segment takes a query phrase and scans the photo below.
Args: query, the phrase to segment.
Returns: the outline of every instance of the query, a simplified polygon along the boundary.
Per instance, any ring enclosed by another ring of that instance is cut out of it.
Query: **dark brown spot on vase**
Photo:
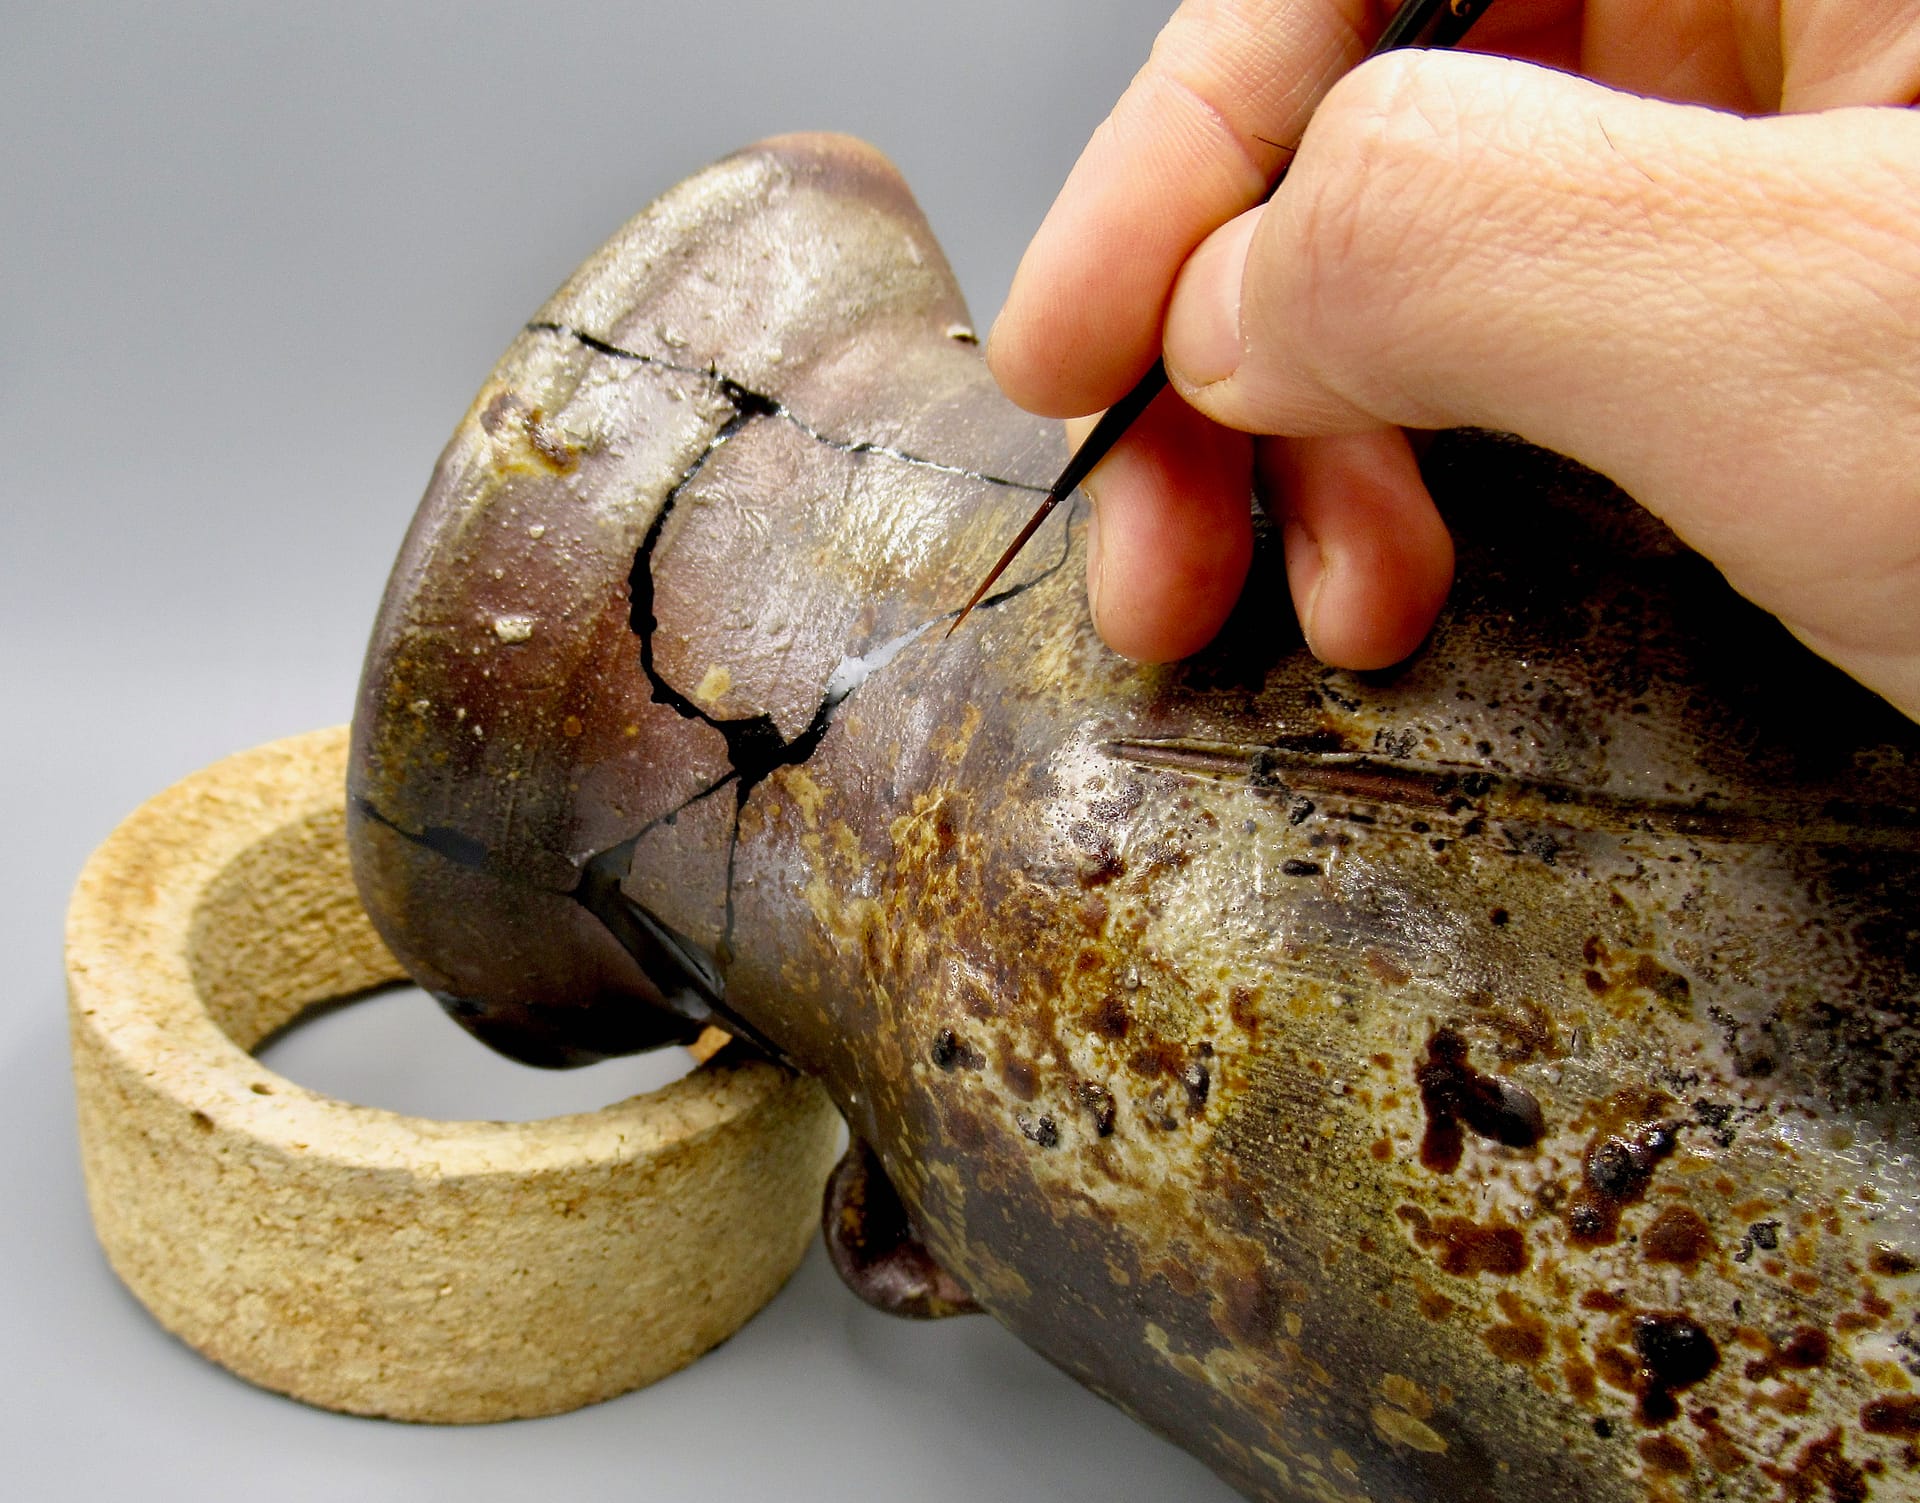
[[[1884,1245],[1874,1247],[1869,1256],[1869,1270],[1880,1277],[1904,1277],[1920,1269],[1920,1261],[1900,1250]]]
[[[1685,1446],[1667,1436],[1659,1435],[1643,1438],[1638,1444],[1638,1452],[1651,1472],[1666,1474],[1684,1474],[1692,1472],[1692,1456]]]
[[[1449,1216],[1430,1219],[1412,1207],[1402,1207],[1400,1217],[1409,1223],[1416,1243],[1433,1252],[1441,1268],[1449,1274],[1466,1277],[1484,1273],[1507,1277],[1525,1271],[1529,1258],[1524,1233],[1518,1227],[1499,1222],[1482,1225],[1465,1217]]]
[[[1640,1417],[1644,1423],[1659,1425],[1667,1423],[1678,1413],[1673,1395],[1701,1382],[1720,1366],[1718,1345],[1699,1323],[1681,1312],[1648,1312],[1634,1316],[1631,1325],[1633,1347],[1639,1359]]]
[[[1642,1239],[1643,1252],[1649,1262],[1675,1264],[1691,1271],[1712,1245],[1711,1233],[1704,1219],[1690,1207],[1675,1204],[1662,1210],[1648,1228]]]
[[[1673,1123],[1647,1122],[1598,1136],[1590,1145],[1583,1161],[1582,1183],[1569,1199],[1566,1220],[1572,1242],[1581,1247],[1608,1245],[1617,1240],[1621,1209],[1643,1199],[1657,1165],[1673,1152],[1678,1138]]]
[[[1450,1173],[1458,1167],[1464,1147],[1463,1127],[1481,1137],[1514,1148],[1530,1148],[1537,1144],[1544,1131],[1544,1118],[1536,1098],[1522,1088],[1502,1078],[1480,1072],[1470,1065],[1467,1042],[1451,1028],[1440,1028],[1428,1040],[1426,1060],[1414,1070],[1428,1122],[1420,1153],[1422,1165],[1437,1173]]]
[[[1920,1438],[1920,1395],[1892,1395],[1877,1398],[1862,1406],[1860,1413],[1861,1426],[1867,1433],[1906,1439]]]

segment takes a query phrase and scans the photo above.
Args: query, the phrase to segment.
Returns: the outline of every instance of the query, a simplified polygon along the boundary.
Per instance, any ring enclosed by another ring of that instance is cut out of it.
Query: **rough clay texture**
[[[1123,663],[1097,642],[1084,610],[1084,515],[1062,506],[1007,583],[951,640],[943,629],[1065,457],[1058,428],[1017,414],[994,392],[926,225],[884,160],[846,140],[788,137],[730,158],[641,213],[516,338],[444,455],[395,572],[362,683],[352,776],[356,876],[395,952],[508,1052],[616,1037],[668,989],[602,920],[677,934],[725,979],[715,1007],[825,1082],[945,1272],[1033,1347],[1264,1500],[1882,1503],[1920,1493],[1920,923],[1920,731],[1810,655],[1602,479],[1489,434],[1439,439],[1426,472],[1460,550],[1459,586],[1424,650],[1385,674],[1326,670],[1300,644],[1276,540],[1264,530],[1238,613],[1207,653],[1165,669]]]
[[[345,728],[290,739],[227,759],[154,798],[121,825],[86,865],[69,910],[67,941],[73,1051],[87,1189],[97,1232],[115,1270],[167,1329],[242,1377],[323,1407],[421,1422],[478,1422],[561,1412],[655,1381],[724,1340],[778,1291],[806,1248],[838,1127],[820,1088],[768,1064],[715,1058],[662,1090],[589,1113],[529,1123],[435,1122],[332,1101],[272,1073],[245,1052],[310,1005],[403,978],[367,921],[349,876],[342,808]]]

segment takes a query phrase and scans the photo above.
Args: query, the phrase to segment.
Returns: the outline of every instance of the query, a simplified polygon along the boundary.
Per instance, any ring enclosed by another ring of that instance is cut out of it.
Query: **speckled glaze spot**
[[[1281,541],[1259,517],[1247,590],[1218,640],[1187,663],[1142,668],[1106,651],[1085,614],[1085,512],[1069,502],[956,635],[945,624],[1065,459],[1062,433],[999,398],[950,275],[903,183],[869,147],[803,136],[746,150],[675,190],[620,231],[521,331],[442,457],[375,627],[356,720],[350,811],[360,891],[393,952],[477,1034],[554,1064],[683,1039],[712,1021],[825,1083],[925,1262],[1037,1350],[1191,1450],[1246,1495],[1279,1503],[1444,1498],[1489,1503],[1808,1503],[1908,1497],[1920,1246],[1920,1056],[1912,895],[1920,886],[1920,731],[1819,661],[1598,476],[1489,434],[1439,436],[1422,469],[1457,546],[1457,585],[1428,643],[1393,670],[1347,674],[1314,661],[1291,618]]]

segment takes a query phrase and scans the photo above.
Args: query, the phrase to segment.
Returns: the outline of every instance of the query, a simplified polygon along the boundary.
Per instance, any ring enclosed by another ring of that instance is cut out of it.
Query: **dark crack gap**
[[[871,676],[937,623],[952,619],[954,610],[932,617],[857,656],[843,657],[826,684],[822,697],[806,726],[791,738],[784,737],[771,713],[720,720],[667,680],[654,661],[654,636],[659,627],[652,563],[669,516],[681,494],[720,447],[761,411],[738,408],[666,495],[637,552],[629,574],[629,628],[638,639],[641,666],[655,702],[666,705],[682,717],[710,726],[722,735],[736,783],[736,806],[742,808],[754,789],[778,768],[802,764],[811,757],[829,728],[834,711]],[[997,608],[1045,582],[1064,567],[1071,553],[1072,529],[1081,512],[1077,499],[1063,518],[1060,556],[1043,570],[984,599],[975,610]]]
[[[437,854],[459,867],[532,887],[537,885],[494,870],[491,861],[491,851],[484,842],[461,831],[442,826],[426,826],[416,831],[407,828],[381,810],[365,794],[355,792],[349,795],[350,802],[360,815],[408,842]]]
[[[725,443],[757,416],[771,415],[772,407],[744,388],[721,386],[735,412],[710,436],[704,448],[667,491],[640,544],[629,571],[629,628],[639,641],[640,663],[654,702],[666,705],[682,717],[710,726],[722,735],[734,773],[744,779],[752,769],[781,754],[787,744],[771,714],[724,720],[712,716],[665,678],[655,662],[654,637],[659,625],[655,609],[656,594],[652,563],[666,526],[682,494]]]
[[[596,353],[715,383],[738,407],[744,401],[786,421],[819,444],[850,455],[875,455],[913,466],[989,485],[1039,494],[1045,494],[1047,486],[1023,482],[935,460],[871,440],[848,440],[824,432],[769,394],[758,392],[710,367],[691,366],[620,346],[572,326],[550,321],[534,321],[525,326],[529,331],[553,333],[571,339]]]
[[[349,792],[348,801],[360,816],[384,828],[406,842],[437,854],[456,866],[535,891],[575,897],[580,887],[563,890],[546,887],[495,863],[492,850],[484,841],[452,827],[430,825],[411,830],[381,809],[365,793]],[[693,793],[672,808],[652,818],[637,831],[621,841],[586,858],[580,869],[621,852],[630,858],[639,841],[662,824],[670,823],[689,809],[734,782],[736,775],[732,771]]]
[[[661,993],[669,1010],[691,1021],[718,1023],[771,1057],[790,1063],[782,1050],[727,1006],[722,968],[731,962],[736,916],[734,891],[742,811],[755,788],[781,767],[803,764],[818,750],[838,706],[912,642],[958,612],[947,611],[837,665],[807,726],[787,739],[769,713],[723,721],[709,714],[667,680],[654,662],[653,637],[658,628],[652,561],[676,502],[718,450],[755,418],[778,416],[822,444],[850,453],[871,453],[983,483],[1039,493],[1043,488],[939,463],[871,442],[843,442],[822,434],[773,399],[711,369],[687,366],[628,350],[562,324],[534,323],[528,328],[561,334],[610,357],[632,360],[713,383],[734,410],[667,492],[638,549],[629,574],[629,627],[638,639],[640,660],[653,700],[722,734],[731,770],[619,842],[587,857],[574,888],[564,894],[582,905],[634,959]],[[639,841],[658,826],[732,784],[736,801],[728,837],[724,928],[716,956],[711,957],[632,897],[623,886]],[[452,827],[404,828],[360,794],[353,802],[364,816],[457,865],[532,888],[524,877],[497,869],[486,843]],[[995,609],[1036,587],[1063,568],[1071,553],[1073,525],[1082,511],[1077,497],[1063,519],[1060,556],[1041,572],[983,599],[975,610]]]
[[[785,738],[769,713],[728,720],[717,720],[668,683],[653,664],[652,635],[659,623],[653,609],[652,557],[664,524],[664,506],[637,554],[630,578],[630,627],[640,636],[642,665],[658,701],[722,733],[735,776],[735,811],[729,832],[724,899],[725,918],[717,961],[722,968],[731,964],[736,923],[735,883],[741,816],[755,788],[782,767],[801,765],[811,758],[830,728],[835,711],[864,683],[939,622],[953,618],[952,610],[924,620],[860,655],[841,658],[807,724],[793,738]],[[1072,530],[1081,510],[1077,498],[1063,519],[1060,556],[1038,574],[984,599],[975,610],[998,607],[1042,583],[1063,568],[1071,554]],[[675,498],[704,462],[704,455],[669,493]]]
[[[696,1023],[717,1024],[772,1058],[793,1067],[793,1062],[778,1045],[730,1007],[720,966],[725,954],[717,960],[638,901],[625,888],[636,846],[650,831],[737,780],[731,772],[685,800],[672,811],[653,820],[632,836],[588,859],[572,895],[628,953],[661,994],[669,1010]],[[733,850],[738,841],[739,805],[737,801],[729,839],[726,933],[731,934]]]
[[[652,831],[736,780],[731,772],[650,821],[635,834],[587,859],[573,888],[561,894],[497,866],[486,843],[448,827],[428,826],[414,832],[388,815],[363,793],[353,793],[350,800],[359,815],[463,869],[476,871],[509,886],[570,898],[591,914],[629,954],[661,996],[663,1008],[696,1028],[717,1024],[770,1057],[793,1067],[783,1050],[727,1005],[724,982],[713,961],[695,941],[680,933],[624,890],[622,885],[639,841]],[[455,1007],[462,999],[435,992],[443,1006]]]
[[[771,713],[726,719],[713,716],[666,679],[655,661],[654,638],[659,627],[652,561],[678,499],[723,445],[755,418],[777,415],[778,403],[716,374],[709,373],[735,411],[710,437],[705,446],[667,492],[637,551],[629,573],[629,627],[638,640],[640,665],[650,687],[651,698],[684,718],[709,726],[722,736],[732,772],[713,787],[732,781],[735,788],[735,806],[728,837],[725,888],[725,921],[712,975],[722,989],[718,970],[731,962],[735,915],[734,890],[741,814],[754,788],[779,768],[801,763],[810,758],[826,731],[836,699],[830,689],[806,725],[795,737],[785,738]],[[638,835],[589,860],[589,870],[609,871],[623,859],[629,861]]]

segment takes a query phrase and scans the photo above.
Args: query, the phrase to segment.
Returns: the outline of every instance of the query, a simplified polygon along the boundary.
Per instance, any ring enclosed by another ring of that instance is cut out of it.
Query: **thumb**
[[[1271,202],[1216,231],[1185,264],[1170,300],[1164,333],[1167,365],[1182,396],[1217,422],[1247,431],[1301,435],[1359,431],[1385,422],[1420,428],[1473,424],[1516,432],[1605,472],[1722,567],[1734,584],[1839,662],[1849,650],[1920,653],[1920,640],[1872,643],[1874,594],[1858,587],[1859,560],[1912,556],[1920,453],[1909,352],[1920,321],[1920,210],[1909,187],[1920,164],[1920,119],[1904,109],[1861,109],[1754,119],[1626,96],[1570,76],[1501,58],[1401,52],[1360,67],[1331,92],[1310,124],[1291,173]],[[1912,617],[1913,576],[1892,571],[1880,623]]]

